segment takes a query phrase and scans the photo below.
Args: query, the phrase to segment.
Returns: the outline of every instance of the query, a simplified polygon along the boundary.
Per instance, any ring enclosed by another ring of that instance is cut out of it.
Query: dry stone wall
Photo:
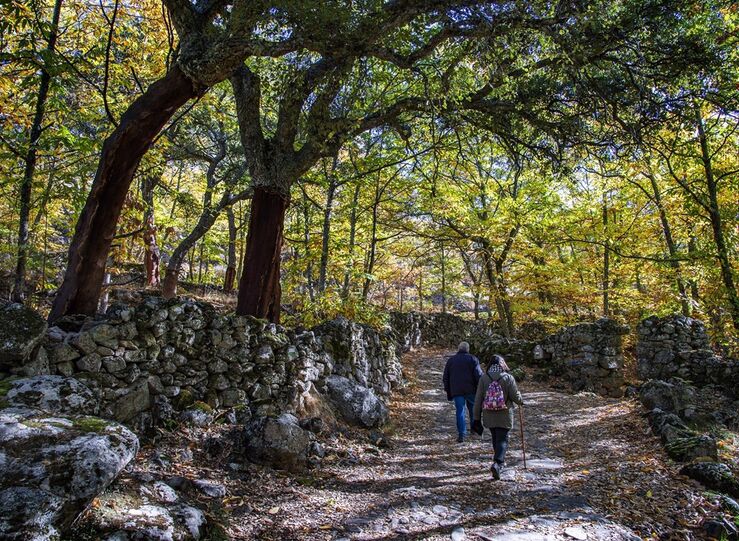
[[[15,318],[17,309],[42,325],[24,347],[35,352],[24,359],[14,357],[6,372],[0,365],[0,376],[50,374],[76,378],[92,389],[99,400],[99,414],[141,429],[158,423],[175,406],[185,406],[199,400],[213,407],[238,407],[256,416],[304,412],[318,393],[328,396],[327,379],[337,375],[372,391],[384,401],[393,390],[404,383],[399,357],[402,352],[429,342],[434,345],[451,345],[466,337],[465,320],[449,315],[394,314],[387,329],[379,330],[340,318],[322,324],[310,330],[292,330],[257,319],[219,313],[209,304],[186,299],[165,300],[158,297],[147,297],[137,305],[113,304],[103,318],[65,317],[47,330],[42,319],[23,307],[5,309]],[[13,344],[13,352],[21,347]]]
[[[704,325],[700,320],[680,315],[673,315],[662,318],[652,316],[642,321],[638,326],[637,361],[638,376],[642,379],[658,379],[665,380],[676,377],[688,380],[699,386],[716,385],[723,387],[733,396],[739,396],[739,362],[722,358],[714,354]]]
[[[423,345],[445,347],[455,347],[462,341],[474,342],[479,341],[482,336],[491,336],[493,331],[488,327],[485,321],[469,321],[453,314],[444,313],[428,314],[416,312],[399,313],[391,313],[389,325],[402,352]]]
[[[588,391],[615,397],[622,396],[624,383],[623,370],[623,354],[622,337],[629,332],[629,327],[608,319],[604,318],[592,323],[581,323],[563,328],[555,333],[538,340],[524,340],[504,337],[497,335],[477,337],[473,346],[475,351],[479,351],[482,361],[486,360],[494,354],[502,355],[514,364],[537,365],[548,369],[561,377],[562,384],[574,391]]]
[[[215,407],[247,406],[254,414],[263,415],[301,410],[307,397],[316,391],[324,391],[327,376],[338,373],[385,397],[403,381],[396,344],[390,332],[379,332],[367,326],[339,319],[312,329],[297,332],[254,318],[219,314],[211,305],[191,300],[176,299],[169,301],[150,296],[137,306],[113,305],[103,319],[64,319],[49,329],[44,346],[48,359],[50,373],[76,377],[98,392],[101,399],[101,415],[134,424],[156,422],[157,404],[169,402],[201,400]]]
[[[254,318],[222,314],[209,304],[187,299],[166,300],[149,296],[137,305],[113,304],[103,318],[64,317],[48,330],[40,346],[34,337],[35,353],[23,364],[12,369],[18,375],[52,374],[76,378],[90,387],[100,400],[100,416],[116,419],[137,428],[154,425],[166,417],[172,406],[183,406],[199,399],[213,407],[238,407],[256,416],[306,412],[318,394],[328,397],[327,379],[336,375],[369,389],[384,401],[403,381],[400,360],[401,352],[423,345],[454,347],[461,339],[476,343],[496,337],[483,325],[448,314],[392,313],[388,327],[379,330],[340,318],[307,330],[292,330]],[[540,350],[566,372],[574,390],[588,390],[615,395],[620,391],[622,361],[620,339],[625,330],[614,322],[603,321],[566,328],[540,343]],[[521,342],[521,361],[534,353],[534,342]]]
[[[575,391],[583,390],[616,397],[622,396],[624,383],[623,368],[624,360],[623,356],[622,337],[629,332],[629,327],[607,318],[603,318],[591,323],[582,323],[566,327],[542,341],[543,358],[548,358],[563,371],[563,375]]]
[[[698,480],[709,488],[736,497],[739,493],[739,480],[726,464],[720,463],[716,435],[727,428],[735,431],[739,425],[739,395],[736,388],[739,383],[739,362],[715,356],[703,322],[680,315],[662,317],[651,316],[638,325],[637,366],[639,378],[647,380],[640,388],[639,397],[643,405],[650,411],[648,415],[654,433],[660,437],[668,454],[675,460],[689,463],[681,469],[681,473]]]

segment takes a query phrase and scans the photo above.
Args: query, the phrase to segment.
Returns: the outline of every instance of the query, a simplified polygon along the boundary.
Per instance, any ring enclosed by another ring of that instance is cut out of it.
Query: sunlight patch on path
[[[523,468],[518,425],[512,429],[508,463],[500,482],[493,482],[489,468],[492,452],[489,433],[482,438],[473,436],[461,444],[456,443],[454,408],[446,399],[441,383],[444,356],[424,357],[416,367],[418,380],[415,392],[396,401],[392,410],[393,421],[399,428],[392,451],[353,472],[342,475],[344,485],[338,480],[328,485],[340,492],[361,493],[369,500],[380,498],[362,512],[343,519],[343,539],[373,541],[424,539],[433,540],[448,539],[454,529],[464,528],[468,539],[524,540],[529,539],[562,539],[566,528],[578,528],[589,533],[587,539],[634,539],[633,535],[610,525],[595,516],[586,499],[569,483],[581,475],[572,471],[550,445],[557,428],[576,419],[576,411],[565,413],[558,411],[562,398],[553,392],[539,391],[526,393],[527,428],[530,433],[527,443],[527,469]],[[609,532],[607,537],[597,537],[599,532]]]
[[[454,405],[446,399],[441,380],[445,357],[442,353],[425,351],[404,356],[404,369],[414,385],[395,394],[391,406],[391,448],[384,450],[371,450],[324,465],[316,474],[320,481],[295,491],[300,499],[281,503],[290,512],[278,521],[282,528],[264,539],[287,541],[448,541],[454,531],[456,538],[475,540],[517,541],[530,539],[612,541],[640,539],[624,525],[634,526],[645,539],[658,539],[661,533],[673,531],[674,517],[686,515],[684,502],[693,501],[690,484],[673,475],[657,438],[647,436],[648,426],[630,400],[607,399],[588,393],[573,395],[556,392],[534,382],[523,382],[527,466],[524,470],[518,421],[511,432],[507,464],[500,481],[493,481],[490,471],[493,450],[488,432],[483,438],[471,437],[461,444],[456,443]],[[658,505],[664,506],[661,516],[654,513]]]

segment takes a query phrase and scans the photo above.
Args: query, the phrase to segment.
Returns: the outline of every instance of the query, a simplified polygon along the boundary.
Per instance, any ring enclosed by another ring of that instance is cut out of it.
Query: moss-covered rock
[[[12,380],[6,383],[0,381],[0,394],[9,406],[39,409],[50,413],[68,415],[82,414],[89,415],[94,415],[98,413],[98,401],[94,393],[83,383],[73,378],[67,378],[60,376],[43,375],[27,378],[21,378]]]
[[[105,487],[109,485],[135,455],[138,449],[138,440],[132,432],[115,422],[84,416],[57,416],[31,409],[0,410],[0,440],[2,447],[0,468],[0,538],[10,540],[53,539],[59,536]]]
[[[44,337],[47,327],[47,323],[37,312],[20,304],[14,303],[0,307],[0,366],[13,368],[31,361],[31,355]]]
[[[684,466],[679,472],[700,482],[708,488],[714,490],[727,494],[733,497],[739,497],[739,479],[735,476],[727,465],[715,462],[697,462]]]
[[[665,448],[669,456],[675,460],[684,462],[698,459],[701,460],[717,460],[717,449],[715,439],[708,435],[696,434],[689,434],[685,436],[677,438],[665,444]]]
[[[175,407],[179,410],[183,410],[191,406],[196,400],[194,394],[188,389],[182,389],[178,395],[175,400]]]

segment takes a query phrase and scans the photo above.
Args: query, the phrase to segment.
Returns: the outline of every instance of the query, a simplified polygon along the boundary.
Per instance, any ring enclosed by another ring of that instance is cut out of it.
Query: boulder
[[[220,484],[200,479],[196,479],[198,480],[193,481],[193,486],[206,496],[212,498],[224,498],[227,492],[225,486]]]
[[[692,434],[687,436],[675,439],[665,444],[665,448],[669,456],[675,460],[685,462],[689,462],[695,460],[717,460],[717,448],[716,441],[712,436],[705,434]]]
[[[671,378],[667,381],[657,380],[652,380],[648,381],[641,386],[639,394],[640,400],[647,409],[651,409],[658,408],[664,411],[675,413],[684,418],[690,418],[695,411],[695,396],[696,392],[695,388],[679,378]]]
[[[8,540],[39,541],[57,538],[104,488],[108,486],[135,455],[138,449],[138,440],[134,434],[121,425],[94,417],[75,416],[71,417],[54,416],[39,410],[14,408],[0,411],[0,488],[0,510],[0,538]]]
[[[13,380],[3,387],[7,392],[4,397],[0,396],[7,406],[14,407],[36,409],[55,414],[70,415],[93,415],[98,413],[99,402],[93,392],[85,385],[76,379],[53,375],[43,375]],[[0,390],[0,394],[5,391]]]
[[[739,497],[739,479],[735,476],[727,465],[716,462],[697,462],[684,466],[680,471],[681,474],[686,475],[700,482],[708,488],[714,490],[725,493],[733,497]]]
[[[138,414],[149,409],[151,403],[148,380],[140,380],[119,391],[118,398],[112,405],[112,413],[114,418],[119,421],[124,422],[130,421]]]
[[[328,395],[332,403],[342,417],[350,423],[369,428],[380,426],[386,423],[388,419],[388,409],[372,390],[342,376],[333,375],[326,379]]]
[[[676,414],[663,411],[656,407],[648,415],[654,433],[660,437],[669,456],[677,461],[688,462],[699,459],[704,460],[717,460],[717,446],[715,438],[707,434],[701,434],[689,428]]]
[[[290,414],[283,414],[276,417],[270,416],[253,419],[244,429],[244,452],[246,457],[253,462],[269,465],[282,470],[299,471],[306,467],[312,441],[311,434],[300,426],[297,418]]]
[[[146,498],[142,501],[125,494],[109,492],[99,498],[100,503],[88,512],[80,525],[81,529],[92,530],[101,538],[118,541],[186,541],[203,539],[206,522],[205,514],[201,510],[181,502],[168,504],[150,503]]]
[[[47,328],[47,323],[37,312],[21,304],[13,303],[0,307],[0,368],[18,369],[27,363],[33,361],[32,354],[45,335]]]

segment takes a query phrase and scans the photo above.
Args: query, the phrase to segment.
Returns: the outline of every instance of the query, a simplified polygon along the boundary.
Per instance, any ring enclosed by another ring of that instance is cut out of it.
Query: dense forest
[[[227,541],[584,540],[739,541],[739,2],[721,0],[0,0],[0,541]]]
[[[738,335],[739,143],[737,5],[731,2],[672,2],[636,0],[617,2],[311,2],[149,1],[11,0],[0,5],[0,221],[3,297],[26,301],[54,318],[69,313],[93,313],[114,291],[127,286],[159,289],[166,298],[185,290],[248,314],[309,325],[338,314],[375,322],[389,309],[456,312],[493,320],[505,335],[533,318],[557,325],[605,314],[633,322],[651,313],[683,312],[704,318],[718,339]]]

